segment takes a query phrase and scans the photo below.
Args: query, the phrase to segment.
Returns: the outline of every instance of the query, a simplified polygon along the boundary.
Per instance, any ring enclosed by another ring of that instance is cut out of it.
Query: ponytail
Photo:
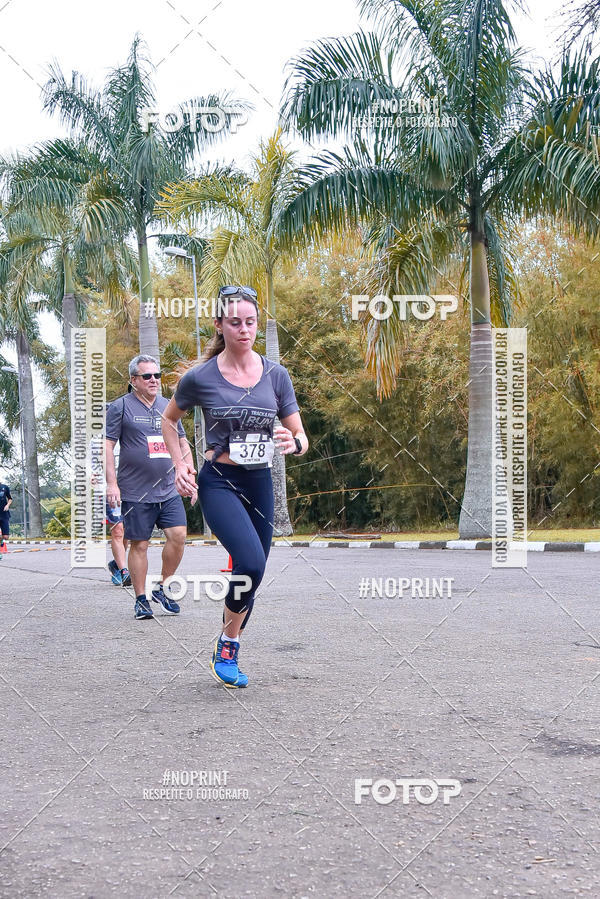
[[[221,353],[225,348],[225,341],[222,332],[217,332],[211,337],[206,346],[199,361],[201,364],[206,362],[213,357]]]

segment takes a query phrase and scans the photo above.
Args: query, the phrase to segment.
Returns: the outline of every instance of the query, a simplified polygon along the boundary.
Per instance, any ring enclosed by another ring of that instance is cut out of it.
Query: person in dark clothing
[[[0,482],[0,553],[7,553],[7,542],[10,531],[10,507],[12,503],[12,498],[10,489],[8,485]]]

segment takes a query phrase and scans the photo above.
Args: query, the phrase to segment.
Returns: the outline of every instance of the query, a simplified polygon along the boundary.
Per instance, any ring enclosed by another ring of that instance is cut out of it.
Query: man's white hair
[[[150,355],[146,354],[139,354],[130,361],[128,369],[130,378],[131,377],[139,374],[138,369],[139,364],[143,362],[151,362],[155,364],[158,370],[159,364],[158,360],[154,357]]]

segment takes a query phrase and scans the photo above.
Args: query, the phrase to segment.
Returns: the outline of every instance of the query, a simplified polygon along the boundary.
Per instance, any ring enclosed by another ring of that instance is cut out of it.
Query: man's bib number
[[[167,449],[164,441],[161,437],[147,436],[149,459],[169,459],[170,455]]]
[[[274,445],[271,435],[266,432],[233,431],[229,439],[229,453],[230,459],[238,464],[248,468],[250,467],[267,465],[271,468],[274,451]]]

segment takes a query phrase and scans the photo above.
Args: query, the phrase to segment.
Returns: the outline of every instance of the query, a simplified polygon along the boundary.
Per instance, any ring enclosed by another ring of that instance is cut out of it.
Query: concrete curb
[[[339,548],[343,549],[360,548],[439,550],[491,550],[491,542],[470,540],[430,541],[361,541],[291,540],[271,543],[273,547],[323,548]],[[529,541],[526,546],[528,552],[600,552],[600,542],[555,542]],[[68,545],[71,541],[67,539],[58,539],[54,540],[9,540],[9,546],[18,546],[24,543],[29,546],[46,545]],[[188,540],[185,545],[202,546],[221,546],[218,540]],[[162,545],[165,541],[158,539],[152,539],[150,545]]]

